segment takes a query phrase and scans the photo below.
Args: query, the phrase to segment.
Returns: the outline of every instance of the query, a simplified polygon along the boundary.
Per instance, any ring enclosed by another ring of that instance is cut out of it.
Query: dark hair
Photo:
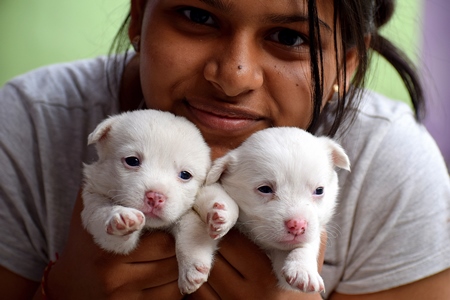
[[[334,45],[336,52],[336,62],[337,84],[341,86],[347,86],[347,81],[352,80],[349,90],[339,91],[337,98],[337,106],[331,127],[325,133],[330,136],[334,136],[344,121],[353,119],[359,100],[365,84],[365,77],[367,72],[372,51],[377,52],[389,62],[396,70],[407,88],[417,121],[423,117],[424,101],[422,88],[413,64],[403,52],[388,40],[379,34],[379,29],[391,19],[395,6],[395,0],[334,0],[334,29],[339,22],[340,34],[342,40],[340,52],[338,49],[337,30],[334,30]],[[307,131],[315,132],[319,124],[323,95],[323,65],[322,46],[320,40],[319,22],[315,0],[308,0],[309,36],[310,46],[313,108],[312,119]],[[128,14],[115,37],[110,49],[110,54],[122,52],[130,47],[127,32],[130,20],[130,14]],[[355,47],[358,57],[358,66],[352,78],[346,78],[346,69],[345,56],[348,50]],[[365,38],[371,36],[369,48],[367,47]]]
[[[356,112],[353,108],[357,107],[360,94],[365,83],[365,77],[367,72],[372,51],[376,52],[386,59],[396,70],[407,88],[418,122],[424,115],[424,101],[422,87],[413,64],[403,52],[380,34],[379,29],[391,19],[395,6],[395,0],[334,0],[334,29],[339,21],[340,34],[342,38],[342,51],[338,52],[337,36],[338,32],[334,30],[334,39],[336,54],[336,62],[337,84],[344,87],[349,79],[352,84],[348,90],[341,91],[337,97],[337,106],[333,122],[327,133],[330,136],[334,136],[337,130],[345,120],[352,120]],[[320,37],[316,5],[315,0],[308,0],[309,25],[310,29],[309,37],[312,44],[310,48],[312,78],[314,83],[313,90],[314,107],[312,120],[308,130],[314,132],[318,126],[323,95],[323,84],[321,80],[323,76]],[[345,55],[349,49],[354,47],[358,55],[359,64],[352,78],[345,78],[346,70]],[[369,50],[364,39],[371,35]],[[342,57],[337,57],[340,52]],[[339,62],[344,62],[342,67]]]

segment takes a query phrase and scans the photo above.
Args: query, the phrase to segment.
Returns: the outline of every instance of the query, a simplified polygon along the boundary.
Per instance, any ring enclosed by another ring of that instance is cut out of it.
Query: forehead
[[[275,186],[279,189],[288,189],[303,190],[305,187],[310,188],[317,185],[326,185],[329,181],[334,170],[329,157],[323,149],[313,147],[306,151],[295,151],[295,149],[287,149],[280,147],[272,147],[270,150],[266,149],[262,151],[249,152],[237,162],[231,170],[231,174],[237,175],[239,179],[247,183],[251,186],[255,186],[263,184],[270,184]]]
[[[318,173],[327,172],[333,169],[331,162],[330,151],[325,143],[321,140],[298,130],[289,128],[285,129],[278,128],[259,132],[253,136],[241,146],[238,160],[238,164],[242,168],[250,167],[248,165],[259,166],[255,168],[263,172],[272,173],[283,173],[296,174],[303,172],[311,173],[311,177]]]
[[[248,19],[256,20],[268,23],[272,22],[277,23],[303,21],[308,21],[308,2],[315,3],[319,20],[319,25],[324,29],[331,30],[331,26],[333,19],[333,1],[329,0],[305,1],[307,0],[244,0],[197,0],[197,2],[201,2],[205,4],[221,11],[234,14],[242,12],[246,14]]]

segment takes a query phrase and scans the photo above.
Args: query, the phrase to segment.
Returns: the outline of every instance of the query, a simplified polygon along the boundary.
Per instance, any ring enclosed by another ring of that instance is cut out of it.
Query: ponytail
[[[424,100],[423,91],[415,66],[402,50],[398,48],[392,43],[378,33],[379,28],[388,22],[392,16],[394,11],[394,1],[384,0],[377,0],[376,2],[373,18],[373,27],[370,47],[388,61],[395,69],[400,76],[408,91],[415,114],[417,120],[421,120],[424,115]]]

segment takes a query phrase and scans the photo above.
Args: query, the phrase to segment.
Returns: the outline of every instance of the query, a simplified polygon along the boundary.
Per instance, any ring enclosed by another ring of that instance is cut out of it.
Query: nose
[[[303,219],[290,219],[286,221],[285,220],[285,225],[289,233],[293,235],[301,235],[305,233],[307,228],[307,221]]]
[[[224,47],[218,46],[216,51],[212,57],[206,64],[204,68],[204,78],[213,84],[212,85],[229,97],[237,96],[244,93],[255,90],[263,85],[263,76],[260,61],[257,57],[257,48],[254,41],[248,37],[244,35],[224,41]]]
[[[147,204],[151,207],[155,208],[160,207],[163,205],[166,200],[166,196],[164,194],[157,192],[153,191],[149,191],[145,194],[146,198]]]

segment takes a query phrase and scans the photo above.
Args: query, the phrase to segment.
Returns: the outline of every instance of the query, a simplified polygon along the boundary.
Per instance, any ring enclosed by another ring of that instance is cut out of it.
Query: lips
[[[216,131],[232,132],[249,130],[253,127],[257,125],[258,122],[262,120],[262,117],[256,114],[243,109],[218,107],[195,102],[184,101],[188,109],[196,124]]]

